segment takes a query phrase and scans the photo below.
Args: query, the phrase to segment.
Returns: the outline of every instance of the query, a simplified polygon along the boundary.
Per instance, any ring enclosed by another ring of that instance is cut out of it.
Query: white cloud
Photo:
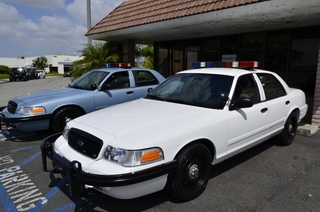
[[[29,0],[0,0],[0,2],[3,2],[14,3],[29,6],[39,8],[51,10],[63,9],[65,7],[65,3],[64,3],[66,0]]]
[[[93,26],[97,23],[103,18],[107,15],[120,4],[125,1],[123,0],[115,0],[111,1],[101,0],[92,0],[91,3],[91,25]],[[66,7],[66,11],[76,20],[80,23],[85,26],[87,26],[87,1],[85,0],[74,0],[73,3],[68,4]]]
[[[50,1],[40,0],[0,0],[0,12],[1,16],[0,27],[0,57],[10,57],[23,56],[27,57],[43,55],[58,54],[72,54],[84,48],[84,44],[87,43],[87,39],[84,35],[87,31],[87,19],[86,0],[54,0]],[[91,0],[91,18],[93,26],[110,12],[125,0]],[[40,11],[35,15],[29,12],[30,6],[33,11]],[[50,8],[49,10],[38,8]],[[17,4],[22,5],[17,7]]]

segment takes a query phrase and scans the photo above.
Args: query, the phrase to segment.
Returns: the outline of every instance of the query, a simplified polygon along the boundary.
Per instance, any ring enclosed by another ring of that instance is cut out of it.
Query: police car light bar
[[[215,67],[220,67],[237,68],[256,68],[260,66],[260,62],[256,61],[238,61],[222,62],[219,61],[215,62],[194,62],[192,63],[192,67],[197,68]]]
[[[131,67],[131,63],[108,63],[104,65],[106,66],[104,67],[108,68],[117,67],[126,68],[130,68]]]

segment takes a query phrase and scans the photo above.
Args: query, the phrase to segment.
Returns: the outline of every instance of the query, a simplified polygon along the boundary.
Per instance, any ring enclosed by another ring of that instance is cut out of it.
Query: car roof
[[[187,70],[179,72],[176,74],[187,73],[193,73],[212,74],[216,74],[221,75],[234,76],[241,75],[249,73],[255,73],[263,71],[263,72],[267,72],[269,71],[257,70],[259,69],[249,70],[238,68],[226,68],[220,67],[218,68],[200,68]]]

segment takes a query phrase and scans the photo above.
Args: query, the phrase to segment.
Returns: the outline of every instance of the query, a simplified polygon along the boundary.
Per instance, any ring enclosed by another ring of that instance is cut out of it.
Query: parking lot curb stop
[[[306,125],[298,126],[297,130],[297,134],[301,135],[310,136],[318,132],[319,128],[318,126],[308,124],[304,124]]]

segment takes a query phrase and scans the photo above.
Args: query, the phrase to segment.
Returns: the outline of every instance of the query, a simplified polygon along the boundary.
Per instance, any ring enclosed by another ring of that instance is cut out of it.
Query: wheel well
[[[57,111],[63,108],[69,107],[73,107],[79,109],[84,115],[86,113],[83,108],[77,105],[66,105],[62,106],[58,108],[55,109],[53,113],[53,117],[57,112]]]
[[[209,150],[212,157],[212,161],[215,157],[215,152],[216,152],[214,144],[209,140],[207,139],[197,139],[199,140],[195,140],[189,143],[179,150],[179,151],[176,155],[176,156],[179,155],[180,152],[187,147],[193,144],[198,143],[205,145],[208,149]]]
[[[289,116],[292,114],[295,114],[297,119],[297,123],[298,122],[300,115],[300,110],[297,108],[295,109],[291,112]]]

